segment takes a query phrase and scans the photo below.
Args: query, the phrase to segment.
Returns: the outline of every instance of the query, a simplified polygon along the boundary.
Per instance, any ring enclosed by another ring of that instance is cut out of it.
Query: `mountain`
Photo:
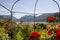
[[[12,17],[9,15],[0,15],[0,20],[10,19]],[[12,20],[16,22],[17,21],[19,20],[13,16],[12,19]]]
[[[26,15],[22,17],[18,20],[21,21],[25,21],[23,22],[29,21],[33,21],[33,18],[35,18],[31,15]]]
[[[35,19],[38,19],[35,21],[42,21],[46,22],[48,17],[51,16],[55,15],[53,14],[55,13],[46,13],[48,14],[43,14],[39,16]]]
[[[39,16],[35,17],[35,21],[41,21],[46,22],[48,17],[51,16],[55,15],[53,14],[55,13],[45,13],[47,14],[43,14]],[[21,21],[25,21],[23,22],[30,21],[34,21],[34,16],[30,15],[26,15],[22,17],[18,20]]]
[[[12,19],[12,20],[16,22],[19,21],[27,22],[28,21],[33,22],[34,20],[34,16],[30,15],[26,15],[18,19],[13,16]],[[48,17],[51,16],[58,14],[56,13],[46,13],[44,14],[43,14],[39,16],[35,17],[35,21],[37,21],[46,22]],[[12,17],[9,15],[0,15],[0,20],[10,19]]]

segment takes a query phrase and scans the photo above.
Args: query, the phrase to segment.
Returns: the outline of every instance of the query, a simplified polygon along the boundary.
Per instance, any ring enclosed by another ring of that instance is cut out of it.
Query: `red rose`
[[[56,19],[52,16],[51,15],[48,19],[48,22],[56,22]]]
[[[56,30],[56,35],[60,35],[60,30]]]
[[[51,35],[51,33],[52,32],[48,31],[48,35]]]
[[[60,30],[56,30],[56,40],[60,40]]]
[[[39,38],[41,35],[36,32],[32,32],[29,40],[32,40],[34,38]]]
[[[55,19],[54,17],[53,22],[56,22],[56,18]]]

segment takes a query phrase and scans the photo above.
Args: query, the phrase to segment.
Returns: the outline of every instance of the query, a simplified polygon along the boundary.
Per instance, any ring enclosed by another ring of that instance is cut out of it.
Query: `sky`
[[[36,8],[36,13],[39,13],[39,15],[46,13],[50,13],[59,12],[59,10],[56,4],[56,3],[51,0],[38,0],[38,2]],[[21,0],[15,4],[13,10],[13,11],[20,12],[21,12],[34,13],[34,5],[36,1],[37,0]],[[17,0],[0,0],[0,4],[4,5],[4,6],[10,10],[11,10],[12,4]],[[0,15],[11,15],[9,11],[0,6]],[[25,15],[30,15],[28,14],[17,13],[16,12],[13,16],[17,18],[20,18]],[[59,4],[60,6],[60,0],[56,0]]]

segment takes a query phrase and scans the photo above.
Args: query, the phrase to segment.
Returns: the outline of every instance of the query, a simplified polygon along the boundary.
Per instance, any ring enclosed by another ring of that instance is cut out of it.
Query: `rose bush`
[[[52,24],[54,23],[50,24],[45,24],[41,23],[43,24],[40,23],[36,24],[36,29],[35,30],[37,31],[34,31],[34,26],[30,24],[24,24],[26,25],[19,24],[21,25],[14,23],[16,22],[12,22],[12,29],[11,27],[11,23],[10,23],[6,21],[2,21],[3,25],[2,23],[3,26],[0,27],[0,39],[2,40],[7,39],[5,40],[44,40],[42,39],[47,40],[52,39],[50,40],[54,39],[53,40],[55,39],[51,37],[55,37],[53,36],[56,35],[56,40],[60,40],[60,24]],[[54,18],[50,19],[52,20]],[[53,22],[53,21],[49,21],[52,22]],[[51,27],[51,25],[52,25],[52,26]],[[13,39],[11,39],[11,38],[12,38]]]

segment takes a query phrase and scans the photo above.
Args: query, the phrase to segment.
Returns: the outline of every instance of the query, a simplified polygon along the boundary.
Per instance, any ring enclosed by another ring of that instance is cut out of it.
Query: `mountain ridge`
[[[12,20],[16,22],[19,21],[27,22],[28,21],[33,22],[34,20],[34,16],[30,15],[26,15],[18,19],[17,18],[13,16],[12,19]],[[56,13],[46,13],[41,15],[36,17],[35,20],[36,21],[37,21],[40,22],[38,21],[46,22],[48,17],[51,16],[52,16]],[[6,19],[10,19],[12,17],[9,15],[0,15],[0,21],[2,18],[2,20]]]

